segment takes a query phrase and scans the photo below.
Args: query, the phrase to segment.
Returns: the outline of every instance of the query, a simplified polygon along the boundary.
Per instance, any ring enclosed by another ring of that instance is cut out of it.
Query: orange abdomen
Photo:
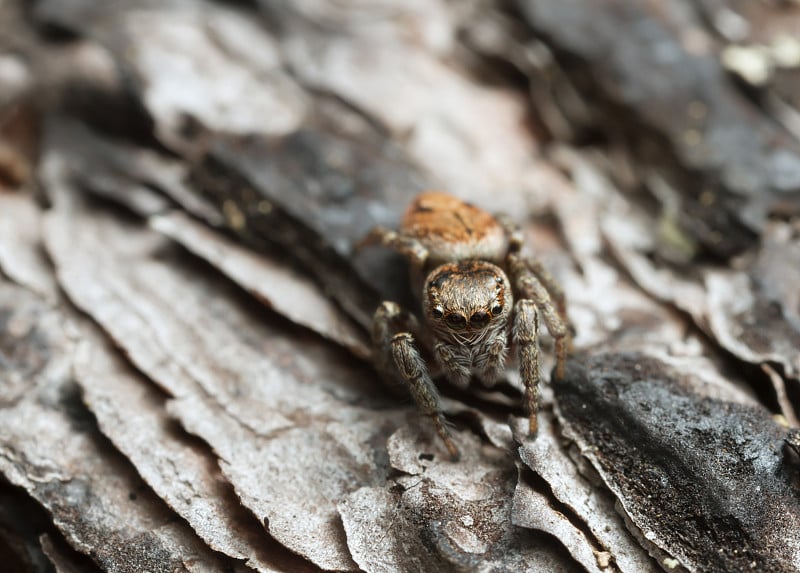
[[[401,233],[416,238],[429,250],[429,264],[436,265],[446,262],[468,259],[477,259],[495,262],[499,262],[503,259],[507,246],[507,239],[503,229],[494,216],[482,209],[446,193],[432,191],[422,193],[416,197],[404,214],[401,224]]]

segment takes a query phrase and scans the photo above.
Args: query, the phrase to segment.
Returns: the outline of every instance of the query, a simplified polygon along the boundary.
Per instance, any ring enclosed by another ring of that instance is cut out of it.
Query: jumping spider
[[[424,331],[415,317],[392,302],[383,302],[375,313],[372,335],[377,366],[384,376],[399,379],[406,384],[421,411],[432,418],[435,427],[453,458],[458,459],[458,450],[445,424],[438,393],[416,341],[425,345],[452,384],[465,389],[474,373],[490,388],[502,374],[507,351],[512,343],[517,346],[521,377],[525,387],[525,403],[529,416],[529,433],[537,433],[538,386],[539,382],[538,330],[540,314],[555,341],[557,377],[563,378],[568,342],[568,330],[563,290],[538,260],[521,256],[522,234],[506,217],[493,215],[445,193],[426,192],[417,196],[404,215],[399,232],[377,227],[368,234],[362,244],[380,244],[404,255],[410,261],[412,288],[422,296]]]

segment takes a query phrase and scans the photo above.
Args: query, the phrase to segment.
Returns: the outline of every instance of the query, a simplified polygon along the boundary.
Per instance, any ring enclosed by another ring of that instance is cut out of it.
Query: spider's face
[[[502,269],[491,263],[483,261],[468,260],[444,264],[433,270],[427,277],[423,299],[424,312],[426,321],[438,334],[468,342],[483,337],[485,333],[503,328],[507,324],[513,302],[509,281]]]

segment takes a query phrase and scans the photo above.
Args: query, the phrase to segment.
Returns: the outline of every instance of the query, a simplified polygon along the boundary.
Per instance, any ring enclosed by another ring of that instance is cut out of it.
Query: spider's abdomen
[[[401,221],[401,234],[417,239],[429,251],[429,264],[433,266],[450,261],[473,259],[500,262],[504,257],[507,247],[506,233],[493,215],[479,208],[444,192],[426,192],[418,195],[408,208]]]

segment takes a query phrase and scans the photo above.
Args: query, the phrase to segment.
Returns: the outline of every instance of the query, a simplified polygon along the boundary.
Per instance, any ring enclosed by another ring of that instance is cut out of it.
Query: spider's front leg
[[[524,299],[516,302],[513,331],[515,340],[518,345],[520,374],[525,387],[525,404],[529,417],[529,434],[534,435],[538,432],[538,391],[540,379],[538,335],[538,326],[539,322],[538,313],[535,302],[529,299]]]
[[[563,379],[565,372],[565,367],[569,338],[569,331],[566,319],[558,309],[559,304],[552,299],[561,297],[563,306],[563,292],[552,277],[547,273],[549,288],[544,284],[529,265],[532,262],[516,253],[510,253],[508,257],[508,266],[516,286],[524,298],[532,300],[541,312],[548,330],[555,340],[556,362],[556,378]],[[551,289],[557,291],[551,296]]]
[[[416,320],[394,303],[384,301],[375,313],[373,332],[373,343],[375,347],[377,365],[384,375],[392,376],[407,385],[415,402],[421,411],[432,419],[435,428],[454,460],[459,459],[459,452],[447,428],[440,402],[438,391],[431,378],[424,360],[416,346],[414,334],[408,330],[416,330]],[[403,329],[404,325],[412,328]]]

